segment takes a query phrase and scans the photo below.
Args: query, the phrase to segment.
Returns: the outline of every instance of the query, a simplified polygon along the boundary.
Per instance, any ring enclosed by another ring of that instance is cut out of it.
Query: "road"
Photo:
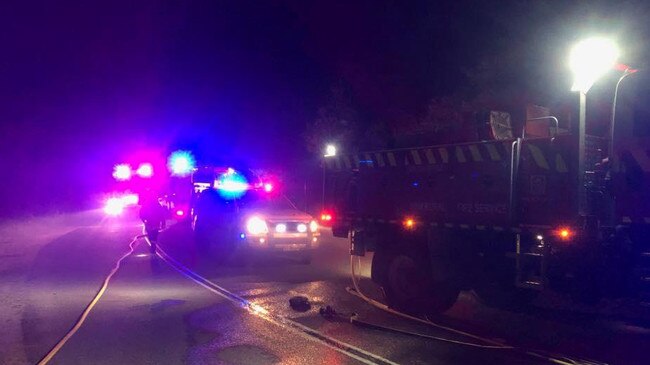
[[[650,326],[639,320],[558,309],[543,301],[524,313],[515,313],[483,307],[470,293],[463,293],[460,300],[450,311],[433,320],[438,324],[517,347],[513,349],[478,348],[463,343],[487,344],[474,338],[435,327],[404,320],[370,305],[345,291],[351,282],[347,241],[333,237],[326,231],[312,263],[308,266],[291,256],[266,255],[227,264],[216,264],[213,257],[196,251],[188,225],[180,223],[171,226],[160,238],[163,257],[149,254],[146,241],[136,240],[134,252],[125,259],[103,295],[80,328],[53,357],[49,364],[446,364],[546,364],[567,356],[563,363],[594,361],[617,364],[648,364],[641,351],[650,345]],[[129,243],[142,231],[134,213],[118,219],[107,219],[95,211],[60,217],[6,222],[0,226],[0,283],[1,307],[0,364],[33,364],[38,362],[72,327],[120,256],[129,251]],[[357,318],[370,323],[436,337],[430,339],[353,325],[344,317],[329,319],[319,315],[319,309],[328,305],[343,314],[357,313]],[[361,260],[361,290],[378,299],[382,298],[378,290],[369,280],[369,256]],[[293,310],[288,300],[297,295],[308,297],[311,307]]]

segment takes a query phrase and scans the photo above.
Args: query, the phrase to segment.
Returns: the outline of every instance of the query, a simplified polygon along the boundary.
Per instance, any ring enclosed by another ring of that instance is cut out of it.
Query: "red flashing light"
[[[176,213],[177,216],[181,217],[185,215],[185,212],[182,210],[177,210]]]
[[[414,218],[410,217],[406,217],[402,223],[404,228],[408,230],[411,230],[415,228],[416,226],[416,222]]]
[[[262,186],[264,187],[264,191],[268,193],[272,192],[273,188],[274,188],[272,184],[270,183],[266,183]]]
[[[569,241],[574,238],[576,233],[571,228],[567,227],[561,227],[554,231],[556,237],[563,241]]]

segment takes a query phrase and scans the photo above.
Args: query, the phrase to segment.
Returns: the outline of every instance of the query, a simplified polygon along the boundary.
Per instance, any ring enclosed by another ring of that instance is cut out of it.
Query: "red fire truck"
[[[627,80],[619,92],[615,122],[600,135],[591,134],[590,119],[559,129],[557,118],[547,115],[527,118],[521,134],[514,135],[508,113],[491,112],[487,123],[491,138],[465,143],[415,146],[411,148],[371,151],[325,157],[325,209],[331,216],[334,236],[349,237],[353,256],[373,252],[371,279],[383,287],[389,306],[414,313],[436,313],[446,310],[456,301],[460,290],[472,290],[487,304],[512,306],[525,304],[541,291],[550,290],[566,293],[585,302],[593,302],[604,297],[636,297],[647,302],[650,285],[650,106],[647,86],[635,75]]]

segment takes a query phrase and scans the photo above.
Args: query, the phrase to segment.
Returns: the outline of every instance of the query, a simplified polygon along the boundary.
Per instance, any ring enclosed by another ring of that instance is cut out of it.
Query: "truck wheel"
[[[384,289],[389,306],[398,310],[413,314],[437,315],[449,309],[457,300],[460,289],[448,283],[436,281],[428,264],[422,260],[415,259],[418,256],[402,253],[395,253],[389,256],[385,278]]]

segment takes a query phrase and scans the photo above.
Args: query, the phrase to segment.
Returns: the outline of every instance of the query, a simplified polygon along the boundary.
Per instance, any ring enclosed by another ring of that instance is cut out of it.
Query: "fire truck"
[[[650,300],[650,121],[650,94],[642,78],[633,75],[621,86],[612,119],[600,134],[592,133],[591,118],[559,119],[547,113],[528,113],[515,134],[509,113],[491,111],[486,119],[488,137],[463,143],[427,145],[426,140],[414,147],[343,154],[323,157],[325,208],[335,236],[349,238],[352,255],[362,256],[373,251],[371,279],[381,285],[389,306],[412,313],[433,314],[447,310],[454,304],[461,290],[472,290],[485,304],[511,307],[525,305],[542,292],[549,290],[566,294],[583,302],[593,303],[603,298],[636,298],[643,302]]]

